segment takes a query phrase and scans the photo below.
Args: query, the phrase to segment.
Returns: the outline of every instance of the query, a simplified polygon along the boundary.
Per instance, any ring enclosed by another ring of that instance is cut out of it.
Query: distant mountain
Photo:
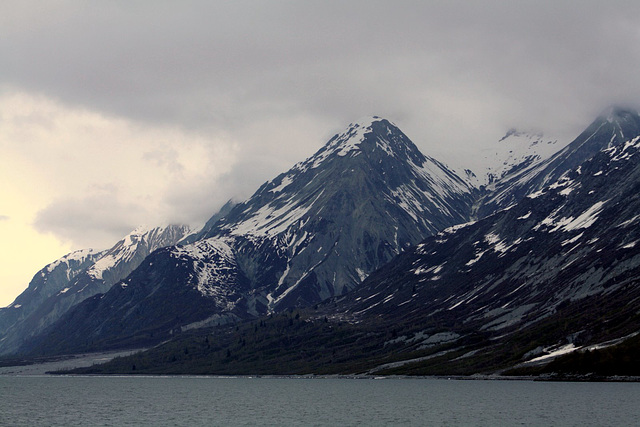
[[[610,134],[607,140],[599,139],[603,147],[590,159],[565,172],[555,169],[560,178],[515,204],[478,221],[452,226],[405,251],[366,278],[356,289],[301,312],[286,312],[232,328],[211,329],[182,335],[151,351],[87,371],[97,373],[129,372],[135,364],[138,373],[300,374],[309,373],[430,374],[478,374],[545,372],[558,369],[588,373],[590,368],[611,375],[637,372],[637,355],[640,319],[640,135],[619,144],[608,144],[619,135]],[[568,352],[574,354],[547,368],[530,370]],[[567,165],[572,163],[570,154],[562,160]],[[610,357],[624,357],[618,364]],[[595,128],[602,130],[609,121]]]
[[[545,161],[564,147],[557,139],[547,138],[540,132],[526,132],[511,128],[504,136],[489,147],[481,150],[478,162],[483,164],[483,169],[478,172],[478,185],[482,185],[492,191],[496,183],[510,178],[534,167]]]
[[[635,137],[640,135],[640,116],[637,111],[628,108],[612,107],[605,111],[572,142],[551,156],[556,143],[539,138],[526,137],[531,144],[507,144],[511,147],[518,145],[519,149],[514,149],[512,159],[506,158],[503,163],[506,168],[495,166],[489,168],[489,179],[486,186],[487,192],[477,205],[475,214],[477,218],[482,218],[499,209],[505,208],[518,201],[527,195],[535,192],[556,181],[564,174],[591,158],[603,148],[617,146]],[[519,136],[522,141],[521,134],[509,132],[501,142],[510,142],[514,136]],[[496,158],[504,159],[504,154]],[[529,149],[522,149],[527,145]]]
[[[433,366],[440,372],[455,372],[461,369],[495,370],[526,362],[539,363],[553,355],[582,348],[601,348],[634,336],[640,328],[640,288],[637,281],[640,269],[640,136],[629,141],[606,148],[541,191],[530,195],[514,206],[477,222],[455,226],[427,239],[411,251],[407,251],[375,273],[356,290],[338,301],[335,312],[355,323],[377,318],[396,327],[407,326],[402,339],[413,344],[413,349],[440,341],[448,349],[436,359],[411,363],[415,372],[432,372]]]
[[[341,295],[353,289],[370,274],[405,249],[444,228],[468,220],[476,190],[438,161],[426,156],[391,122],[375,117],[349,125],[346,131],[334,137],[313,156],[260,187],[252,197],[210,220],[194,242],[151,254],[122,284],[115,286],[108,292],[85,303],[56,324],[49,341],[41,346],[57,349],[104,345],[145,332],[149,336],[180,330],[248,318],[291,307],[312,305],[334,295]]]
[[[35,274],[27,289],[15,299],[13,303],[4,308],[0,308],[0,338],[4,336],[15,323],[31,314],[48,298],[59,294],[78,275],[94,264],[100,258],[105,255],[106,251],[97,252],[90,249],[75,251],[46,266]]]
[[[94,295],[105,292],[115,283],[124,278],[134,270],[150,253],[159,248],[175,244],[186,236],[189,230],[186,226],[171,225],[160,227],[139,227],[108,250],[97,253],[91,250],[76,251],[48,265],[35,275],[27,289],[9,306],[0,310],[0,354],[12,352],[27,338],[35,335],[54,322],[73,306]]]

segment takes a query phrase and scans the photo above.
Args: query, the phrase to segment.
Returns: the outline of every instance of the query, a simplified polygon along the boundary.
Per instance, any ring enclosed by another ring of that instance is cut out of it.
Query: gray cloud
[[[11,218],[9,216],[5,215],[0,215],[0,221],[7,221]]]
[[[84,2],[44,3],[32,1],[0,5],[0,55],[4,63],[0,71],[0,88],[44,94],[63,103],[147,123],[177,126],[208,137],[231,135],[239,147],[240,159],[222,180],[208,181],[198,188],[183,184],[168,187],[164,204],[181,206],[172,215],[178,219],[201,220],[233,194],[247,195],[261,183],[313,153],[324,141],[351,121],[373,113],[391,118],[426,152],[449,161],[471,157],[475,147],[499,138],[509,127],[537,128],[568,139],[578,134],[599,112],[611,103],[636,103],[640,98],[640,84],[635,71],[640,68],[640,32],[635,22],[640,13],[640,3],[628,1],[482,1],[324,1],[146,2],[104,2],[87,6]],[[118,213],[116,219],[92,217],[90,198],[72,198],[57,202],[39,216],[39,229],[75,233],[63,227],[64,213],[73,207],[79,214],[77,225],[101,224],[116,231],[129,219]],[[177,173],[181,170],[169,151],[157,149],[144,158]]]
[[[55,201],[45,209],[39,212],[34,222],[34,228],[41,233],[51,233],[66,241],[70,241],[83,248],[105,249],[130,232],[134,228],[131,224],[141,224],[137,219],[144,216],[146,209],[143,205],[123,202],[114,194],[94,194],[83,197],[72,197]]]
[[[634,46],[639,36],[633,21],[640,7],[631,2],[581,2],[578,8],[574,2],[441,2],[437,1],[263,2],[240,2],[135,3],[110,2],[86,8],[75,2],[64,3],[50,19],[41,19],[33,25],[14,26],[2,36],[1,48],[7,64],[1,72],[6,82],[51,94],[66,101],[140,119],[177,122],[184,126],[238,129],[257,116],[287,116],[302,111],[343,121],[380,109],[410,117],[438,108],[456,116],[438,93],[445,90],[449,98],[485,96],[490,110],[494,102],[506,120],[524,115],[542,119],[557,116],[558,103],[574,106],[582,116],[603,106],[577,108],[586,101],[599,104],[638,94],[633,72],[639,58]],[[34,20],[44,5],[35,4],[21,13],[22,19]]]

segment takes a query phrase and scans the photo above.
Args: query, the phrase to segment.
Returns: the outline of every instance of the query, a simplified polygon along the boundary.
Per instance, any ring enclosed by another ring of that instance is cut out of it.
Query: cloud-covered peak
[[[630,106],[616,105],[611,105],[600,114],[599,118],[607,121],[613,123],[624,121],[632,120],[640,118],[640,114],[636,108]]]
[[[364,116],[349,125],[349,128],[370,128],[374,123],[379,122],[388,122],[392,124],[388,119],[375,115],[370,116]]]

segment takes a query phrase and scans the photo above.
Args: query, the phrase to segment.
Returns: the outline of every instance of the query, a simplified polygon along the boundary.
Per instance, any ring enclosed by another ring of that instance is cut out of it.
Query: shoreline
[[[25,376],[56,375],[50,372],[61,370],[88,367],[97,364],[105,363],[117,357],[128,356],[144,349],[136,349],[134,350],[124,350],[108,351],[92,353],[85,353],[37,358],[29,359],[25,358],[23,362],[5,366],[0,366],[0,377],[5,376]]]
[[[553,382],[640,382],[640,377],[623,375],[611,376],[582,375],[555,373],[536,376],[508,376],[496,374],[448,375],[413,376],[409,375],[338,374],[328,375],[305,374],[293,375],[267,374],[241,374],[231,375],[209,374],[198,374],[194,375],[177,373],[161,374],[148,373],[76,374],[67,372],[61,373],[56,372],[88,367],[93,365],[105,363],[117,357],[129,356],[145,349],[135,349],[133,350],[122,350],[64,355],[42,358],[26,359],[22,362],[9,366],[0,366],[0,377],[5,376],[64,376],[87,377],[91,376],[100,377],[183,377],[204,378],[287,379],[341,379],[364,380],[427,379],[467,381],[530,381]]]

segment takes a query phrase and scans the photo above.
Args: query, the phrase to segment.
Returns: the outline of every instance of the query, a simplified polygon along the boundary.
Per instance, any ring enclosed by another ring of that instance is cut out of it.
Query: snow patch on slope
[[[211,298],[217,297],[217,302],[226,305],[232,304],[226,298],[229,293],[226,288],[219,284],[235,283],[237,271],[235,256],[230,245],[230,240],[221,238],[213,237],[188,245],[175,247],[171,252],[178,258],[188,259],[192,264],[195,275],[195,287],[203,296]]]
[[[557,209],[535,226],[533,230],[538,230],[544,226],[550,228],[549,232],[564,231],[571,231],[589,227],[595,223],[606,202],[607,201],[601,201],[596,203],[576,217],[562,217],[558,218],[558,214],[562,209],[562,207]]]
[[[273,237],[286,231],[297,222],[302,220],[314,204],[317,199],[323,194],[324,189],[311,201],[304,204],[300,202],[296,201],[294,197],[287,200],[283,206],[276,207],[279,198],[263,206],[245,220],[233,226],[230,231],[232,235],[241,236],[248,236]]]
[[[105,272],[119,265],[131,262],[135,257],[144,251],[146,253],[150,253],[161,247],[174,244],[185,236],[189,234],[190,230],[185,226],[164,225],[152,227],[152,226],[143,225],[138,227],[108,250],[105,255],[101,258],[92,266],[87,271],[90,277],[97,280],[102,280]]]
[[[504,136],[490,147],[483,150],[476,160],[476,164],[472,169],[478,178],[480,185],[488,186],[514,172],[516,168],[530,169],[549,158],[563,147],[557,139],[545,137],[542,133],[528,132],[522,132],[511,128]]]
[[[53,262],[49,264],[45,267],[46,272],[49,273],[53,272],[56,268],[63,264],[68,266],[70,261],[77,261],[80,263],[84,262],[87,258],[91,256],[96,254],[93,249],[85,249],[72,252]]]

